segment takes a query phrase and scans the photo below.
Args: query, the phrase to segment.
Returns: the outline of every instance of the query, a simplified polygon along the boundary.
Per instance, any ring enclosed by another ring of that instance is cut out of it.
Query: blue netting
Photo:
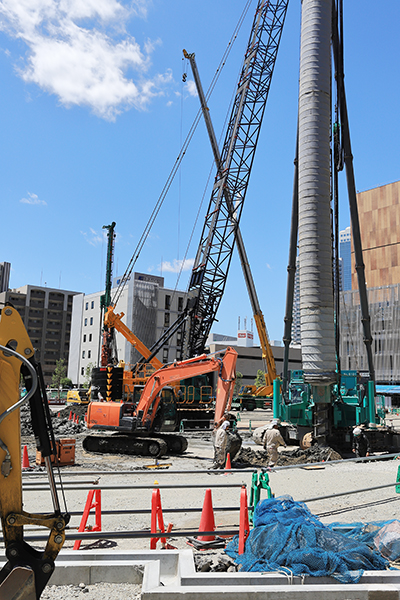
[[[288,495],[277,498],[268,499],[258,503],[254,515],[254,526],[246,542],[244,554],[238,555],[238,536],[226,547],[226,553],[233,558],[243,571],[289,571],[295,575],[332,576],[344,583],[354,583],[359,580],[364,570],[381,570],[386,568],[387,561],[368,547],[365,543],[352,539],[334,531],[324,525],[312,514],[304,503],[296,502]]]
[[[335,522],[327,525],[330,529],[354,540],[370,545],[370,546],[374,544],[374,540],[378,532],[386,525],[393,522],[395,520],[390,520],[388,521],[375,521],[364,523],[366,522],[356,522],[348,524],[346,523]]]

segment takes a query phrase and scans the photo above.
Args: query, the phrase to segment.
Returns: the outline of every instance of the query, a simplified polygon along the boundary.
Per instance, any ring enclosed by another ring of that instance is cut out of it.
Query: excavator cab
[[[154,422],[154,431],[164,431],[169,432],[176,431],[178,424],[178,420],[177,401],[174,390],[173,388],[167,387],[161,391],[161,399]]]

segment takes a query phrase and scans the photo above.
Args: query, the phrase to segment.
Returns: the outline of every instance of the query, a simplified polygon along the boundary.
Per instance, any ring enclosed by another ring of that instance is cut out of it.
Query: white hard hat
[[[353,431],[353,435],[356,436],[357,436],[361,435],[362,431],[360,428],[356,427]]]

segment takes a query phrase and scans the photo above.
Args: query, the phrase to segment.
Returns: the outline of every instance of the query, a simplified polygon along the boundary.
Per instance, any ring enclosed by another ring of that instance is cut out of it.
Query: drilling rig
[[[303,0],[300,54],[298,130],[296,165],[295,171],[284,341],[285,355],[282,395],[279,382],[275,381],[273,403],[274,417],[282,421],[281,431],[287,439],[299,440],[301,446],[305,436],[313,443],[349,449],[354,426],[362,426],[368,433],[372,449],[379,450],[398,446],[399,436],[384,424],[383,398],[375,397],[375,379],[371,348],[372,340],[357,207],[356,193],[344,81],[342,0]],[[339,296],[338,243],[332,244],[332,238],[338,238],[338,173],[345,166],[364,338],[368,360],[368,373],[361,375],[355,371],[341,371],[339,352]],[[297,244],[298,250],[301,338],[303,370],[288,374],[288,356],[291,333],[294,281]],[[332,102],[331,81],[335,81],[336,96]],[[334,78],[331,77],[331,55],[334,59]],[[332,198],[334,206],[334,219],[331,218]]]

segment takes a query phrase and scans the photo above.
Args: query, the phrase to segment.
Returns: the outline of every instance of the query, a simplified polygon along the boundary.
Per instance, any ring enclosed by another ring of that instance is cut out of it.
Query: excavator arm
[[[33,348],[20,316],[14,308],[6,305],[1,314],[0,321],[0,513],[7,560],[0,573],[0,599],[38,600],[54,570],[54,561],[65,540],[65,527],[69,520],[69,515],[60,511],[50,457],[55,447],[54,435],[48,436],[51,423],[47,404],[47,415],[43,399],[48,400],[45,396],[43,379],[40,367],[35,361]],[[28,400],[30,404],[32,423],[37,445],[44,457],[53,499],[54,512],[50,514],[33,514],[23,511],[22,490],[20,416],[19,407]],[[32,525],[49,528],[50,532],[45,550],[41,552],[31,547],[24,539],[24,525]],[[18,391],[22,374],[27,392],[21,399]]]
[[[151,352],[143,342],[121,321],[124,316],[124,313],[116,314],[113,306],[109,306],[104,317],[104,325],[109,329],[113,328],[123,335],[132,346],[146,359],[150,358]],[[153,365],[155,369],[161,369],[163,365],[155,356],[148,361]]]
[[[215,421],[220,420],[225,410],[229,410],[232,399],[234,384],[236,375],[235,370],[237,358],[237,353],[233,348],[228,347],[222,357],[215,355],[203,355],[183,361],[174,363],[159,370],[151,375],[143,389],[140,400],[136,408],[135,415],[138,423],[150,430],[154,421],[161,398],[160,393],[163,388],[174,382],[206,373],[218,371],[219,373],[216,397]]]

